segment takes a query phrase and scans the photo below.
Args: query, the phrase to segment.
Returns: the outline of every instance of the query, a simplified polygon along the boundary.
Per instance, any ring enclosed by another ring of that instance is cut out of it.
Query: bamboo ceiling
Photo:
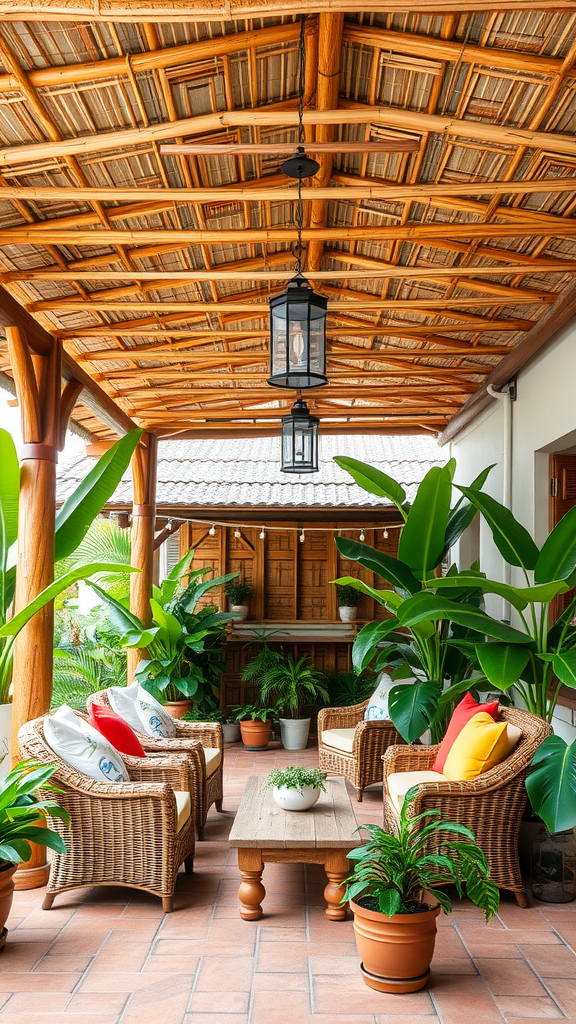
[[[285,143],[297,141],[298,11],[264,18],[206,22],[199,6],[190,5],[190,21],[154,16],[154,23],[129,21],[122,3],[100,4],[95,20],[72,22],[73,2],[61,22],[47,1],[43,20],[15,21],[15,10],[35,20],[40,6],[0,2],[0,281],[133,421],[161,435],[222,436],[276,431],[295,394],[268,388],[268,297],[283,289],[294,268],[294,184],[279,173],[279,155],[174,156],[160,153],[161,142]],[[417,152],[319,154],[320,172],[305,188],[305,273],[328,298],[328,385],[305,396],[327,432],[440,432],[499,365],[505,367],[543,325],[565,319],[576,266],[576,2],[506,4],[468,3],[466,13],[435,13],[426,0],[387,5],[392,13],[339,13],[333,0],[329,11],[308,14],[306,29],[305,131],[308,152],[314,156],[314,142],[418,140]],[[73,417],[93,435],[108,438],[111,427],[81,403]],[[117,13],[117,22],[105,21],[105,10]],[[9,370],[4,349],[0,369]]]

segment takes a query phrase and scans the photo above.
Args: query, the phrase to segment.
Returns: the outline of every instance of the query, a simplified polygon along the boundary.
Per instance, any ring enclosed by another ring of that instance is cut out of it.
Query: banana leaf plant
[[[576,584],[576,507],[570,509],[551,532],[540,550],[524,526],[516,520],[511,511],[473,486],[459,488],[486,520],[498,549],[509,564],[516,567],[524,578],[525,586],[515,586],[487,579],[480,573],[463,572],[428,582],[428,587],[436,591],[419,594],[403,607],[399,620],[412,628],[420,621],[460,620],[459,598],[464,593],[497,594],[510,603],[521,626],[513,643],[495,634],[493,624],[502,625],[492,618],[490,628],[485,628],[485,637],[475,644],[471,656],[475,655],[484,679],[494,688],[519,695],[524,707],[551,724],[562,684],[576,690],[576,595],[554,623],[550,623],[552,602],[557,595],[569,592]],[[536,752],[526,786],[533,808],[540,815],[551,833],[576,826],[576,742],[569,745],[560,736],[549,736]]]
[[[0,703],[8,702],[12,673],[13,648],[15,637],[34,614],[79,580],[84,580],[97,573],[118,571],[118,564],[107,560],[80,562],[64,572],[13,617],[9,618],[15,590],[16,566],[9,564],[12,549],[17,539],[20,484],[20,469],[17,452],[11,436],[6,430],[0,429],[0,549]],[[57,513],[55,527],[55,559],[57,563],[69,558],[84,539],[90,525],[117,487],[139,441],[142,431],[134,430],[117,441],[99,460]],[[138,571],[130,567],[123,567],[123,571]]]
[[[199,600],[205,593],[237,577],[240,573],[233,573],[203,581],[204,576],[210,572],[210,568],[188,569],[195,553],[192,549],[173,568],[160,587],[154,587],[150,605],[152,623],[148,627],[122,604],[91,580],[90,584],[107,606],[109,613],[109,626],[117,631],[123,646],[129,648],[146,649],[148,656],[139,662],[135,675],[138,682],[158,699],[164,702],[188,699],[202,700],[207,694],[216,692],[224,667],[222,659],[222,646],[227,622],[235,617],[232,613],[219,613],[215,606],[198,607]],[[182,577],[188,577],[185,589],[180,584]]]
[[[477,593],[471,588],[463,589],[453,603],[458,605],[454,615],[406,618],[405,611],[426,594],[426,588],[436,582],[436,575],[449,549],[472,521],[478,510],[472,502],[460,496],[452,506],[454,462],[430,469],[419,486],[413,503],[409,503],[403,487],[379,469],[346,457],[334,459],[364,489],[395,504],[404,520],[396,558],[365,544],[343,537],[335,538],[340,554],[374,572],[385,584],[380,590],[350,576],[334,581],[340,585],[349,585],[372,597],[388,611],[390,617],[366,625],[359,633],[353,647],[353,668],[358,673],[371,667],[378,671],[391,664],[395,665],[395,678],[406,673],[416,678],[413,686],[399,685],[392,688],[389,703],[392,720],[403,737],[411,743],[430,727],[434,741],[443,735],[447,719],[459,695],[471,685],[470,678],[474,665],[467,652],[466,643],[473,640],[481,641],[489,628],[491,635],[510,644],[523,642],[523,635],[506,624],[496,623],[480,609]],[[473,487],[480,491],[492,467],[487,467],[474,482]]]

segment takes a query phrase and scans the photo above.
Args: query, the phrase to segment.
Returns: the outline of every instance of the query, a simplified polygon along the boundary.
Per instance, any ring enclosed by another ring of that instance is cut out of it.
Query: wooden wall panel
[[[280,621],[292,620],[296,618],[296,592],[295,580],[297,571],[296,554],[298,541],[296,533],[290,532],[270,531],[266,536],[265,542],[264,575],[264,619]]]
[[[306,535],[303,543],[298,542],[296,555],[298,560],[297,584],[297,618],[305,621],[326,620],[330,619],[327,596],[328,584],[328,547],[334,544],[333,538],[327,534],[311,532]]]

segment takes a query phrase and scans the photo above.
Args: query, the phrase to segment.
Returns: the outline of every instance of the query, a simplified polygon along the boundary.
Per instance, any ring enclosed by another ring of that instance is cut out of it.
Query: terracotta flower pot
[[[172,718],[179,719],[186,713],[191,710],[193,704],[193,700],[184,698],[178,701],[168,702],[163,706],[167,712]]]
[[[271,723],[258,720],[247,719],[240,721],[240,725],[242,740],[246,748],[250,750],[261,750],[266,749],[270,738],[271,727]]]
[[[361,960],[361,972],[366,985],[379,991],[401,993],[417,991],[425,986],[428,980],[434,949],[436,933],[436,919],[440,912],[440,906],[434,906],[430,910],[409,914],[397,914],[390,917],[352,902],[351,907],[354,914],[354,928],[357,947]]]
[[[0,870],[0,950],[4,948],[6,940],[7,932],[5,925],[11,909],[13,899],[14,887],[13,875],[16,873],[16,865],[10,864]]]

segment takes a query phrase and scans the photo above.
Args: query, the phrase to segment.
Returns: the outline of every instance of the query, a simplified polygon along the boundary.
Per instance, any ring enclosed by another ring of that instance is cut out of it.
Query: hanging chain
[[[301,14],[300,19],[299,62],[299,73],[298,77],[299,85],[299,147],[304,145],[304,128],[303,121],[305,77],[305,32],[306,14]],[[296,253],[295,271],[297,275],[302,274],[302,237],[303,221],[302,178],[298,177],[298,197],[295,217],[298,234]]]

